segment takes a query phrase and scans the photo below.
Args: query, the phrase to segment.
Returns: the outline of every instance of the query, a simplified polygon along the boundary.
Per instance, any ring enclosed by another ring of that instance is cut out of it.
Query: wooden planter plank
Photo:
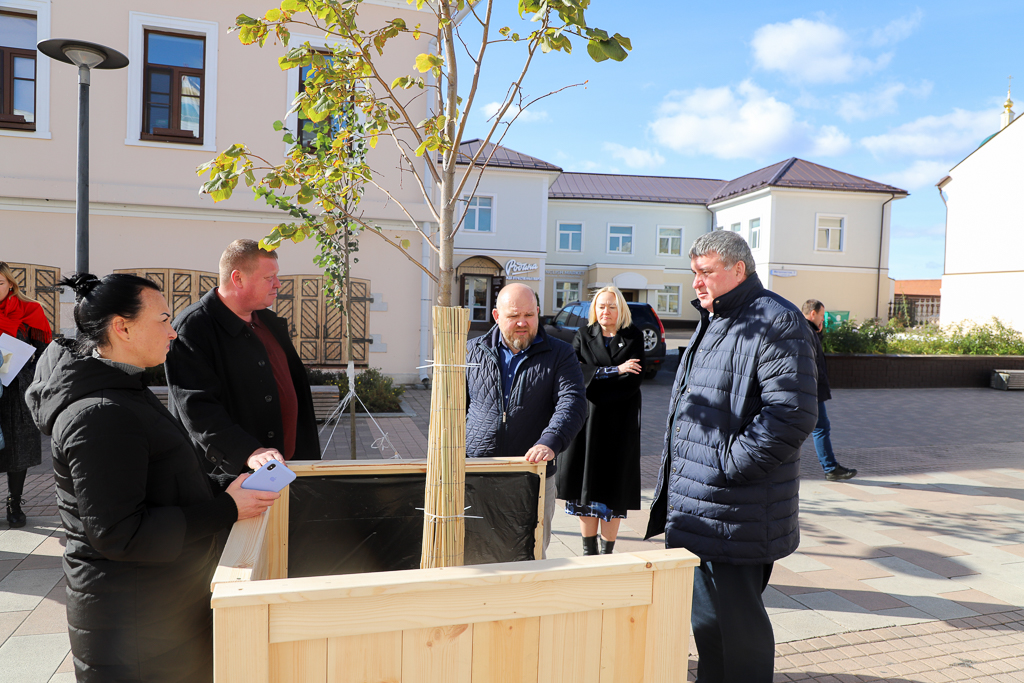
[[[538,680],[550,683],[593,683],[599,680],[600,658],[595,654],[600,652],[602,639],[602,610],[550,615],[541,618],[538,672]]]
[[[332,683],[355,683],[398,682],[403,680],[402,632],[391,632],[328,639],[327,654],[328,669],[327,682]],[[310,679],[291,679],[295,681],[304,681]]]
[[[320,639],[285,643],[271,644],[269,648],[269,675],[270,683],[289,683],[303,681],[328,681],[328,639]]]
[[[639,605],[608,610],[604,610],[602,628],[602,645],[600,651],[601,670],[600,675],[600,683],[644,683],[644,663],[648,605]],[[684,666],[683,673],[685,679],[685,670]]]
[[[692,605],[693,569],[689,568],[657,572],[654,577],[652,603],[647,612],[647,626],[646,630],[644,680],[648,683],[668,683],[676,681],[685,681],[688,664],[688,648],[680,647],[680,643],[688,643],[690,632],[689,618],[683,621],[673,605]]]
[[[482,622],[474,625],[473,641],[472,678],[474,682],[515,683],[536,683],[538,676],[540,618],[527,618]]]
[[[448,683],[471,683],[472,679],[474,633],[474,624],[456,624],[447,626],[422,629],[411,629],[403,632],[402,673],[402,683],[435,683],[442,680]]]
[[[285,487],[281,492],[281,497],[263,514],[268,518],[267,525],[267,537],[268,556],[266,579],[283,579],[288,577],[288,526],[290,502],[290,487]]]
[[[265,539],[269,517],[268,513],[237,522],[233,526],[211,583],[213,588],[219,584],[254,581],[265,578],[265,558],[269,551]]]
[[[214,678],[217,683],[269,683],[268,606],[252,605],[214,611]]]
[[[650,573],[519,583],[501,582],[492,585],[475,585],[471,582],[455,590],[408,593],[401,596],[373,596],[283,603],[270,605],[270,642],[282,642],[326,636],[333,637],[378,632],[532,617],[559,613],[583,611],[599,606],[605,609],[650,604],[653,578]]]

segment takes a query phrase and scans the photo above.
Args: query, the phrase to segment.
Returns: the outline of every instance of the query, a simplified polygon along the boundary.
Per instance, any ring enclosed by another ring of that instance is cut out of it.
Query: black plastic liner
[[[408,473],[391,475],[319,476],[298,477],[290,486],[288,574],[289,578],[411,569],[419,568],[422,546],[423,510],[425,474]],[[465,498],[466,506],[465,565],[534,559],[540,477],[530,472],[467,473]]]

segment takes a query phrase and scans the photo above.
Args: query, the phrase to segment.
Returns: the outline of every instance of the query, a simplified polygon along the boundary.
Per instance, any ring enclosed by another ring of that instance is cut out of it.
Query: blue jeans
[[[813,440],[818,459],[824,471],[828,473],[832,471],[839,466],[834,454],[830,438],[830,423],[825,406],[825,402],[818,402],[818,418],[815,428],[812,433]]]
[[[763,603],[762,593],[768,584],[773,564],[734,565],[726,563],[703,561],[695,570],[691,622],[698,655],[697,683],[771,683],[773,679],[775,648],[773,628]]]

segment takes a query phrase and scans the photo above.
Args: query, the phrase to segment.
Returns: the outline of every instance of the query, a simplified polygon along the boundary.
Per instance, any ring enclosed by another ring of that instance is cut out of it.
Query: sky
[[[1024,58],[1018,46],[1024,20],[1024,3],[1017,0],[934,1],[929,3],[865,0],[856,3],[784,2],[696,2],[689,0],[592,0],[587,23],[631,38],[633,50],[624,62],[593,63],[579,39],[572,54],[537,55],[523,85],[526,102],[573,84],[580,84],[530,104],[509,129],[501,144],[573,171],[731,179],[794,156],[909,191],[910,196],[892,203],[890,276],[896,279],[939,278],[943,271],[945,208],[934,184],[998,128],[1011,74],[1020,77],[1018,113],[1024,111]],[[509,84],[523,67],[523,46],[492,45],[485,57],[483,76],[465,139],[484,136]],[[532,26],[518,17],[513,0],[502,0],[494,23],[525,34]],[[467,45],[478,31],[470,18],[463,22]]]

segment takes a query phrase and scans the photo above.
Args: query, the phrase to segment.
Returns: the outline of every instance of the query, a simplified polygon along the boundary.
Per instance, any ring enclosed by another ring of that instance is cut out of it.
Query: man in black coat
[[[512,283],[500,291],[492,314],[496,323],[490,332],[467,343],[467,381],[468,399],[466,449],[467,457],[523,457],[531,463],[548,461],[545,481],[544,552],[550,542],[551,524],[556,495],[554,457],[569,445],[585,422],[587,407],[582,371],[572,347],[561,340],[547,336],[539,328],[539,311],[533,290],[520,283]]]
[[[179,337],[172,341],[165,365],[169,388],[169,410],[183,422],[209,471],[233,477],[246,469],[256,469],[270,460],[319,459],[321,455],[311,392],[305,369],[292,344],[286,322],[271,310],[279,288],[277,253],[260,250],[256,241],[241,239],[230,244],[220,259],[219,285],[187,308],[172,323]]]
[[[671,397],[662,464],[647,536],[665,533],[667,547],[685,547],[702,560],[695,572],[691,623],[698,653],[698,683],[770,683],[774,675],[774,633],[762,599],[775,561],[792,553],[799,545],[798,504],[800,447],[816,423],[816,377],[813,342],[807,323],[796,306],[761,286],[750,249],[739,233],[718,230],[698,237],[689,253],[701,320],[680,363]]]
[[[813,333],[815,342],[814,348],[818,377],[817,387],[818,417],[812,436],[817,456],[828,481],[839,481],[853,478],[858,471],[852,468],[847,468],[839,464],[834,455],[830,437],[830,423],[824,403],[831,398],[825,355],[821,341],[825,312],[824,303],[810,298],[802,305],[801,310]]]

